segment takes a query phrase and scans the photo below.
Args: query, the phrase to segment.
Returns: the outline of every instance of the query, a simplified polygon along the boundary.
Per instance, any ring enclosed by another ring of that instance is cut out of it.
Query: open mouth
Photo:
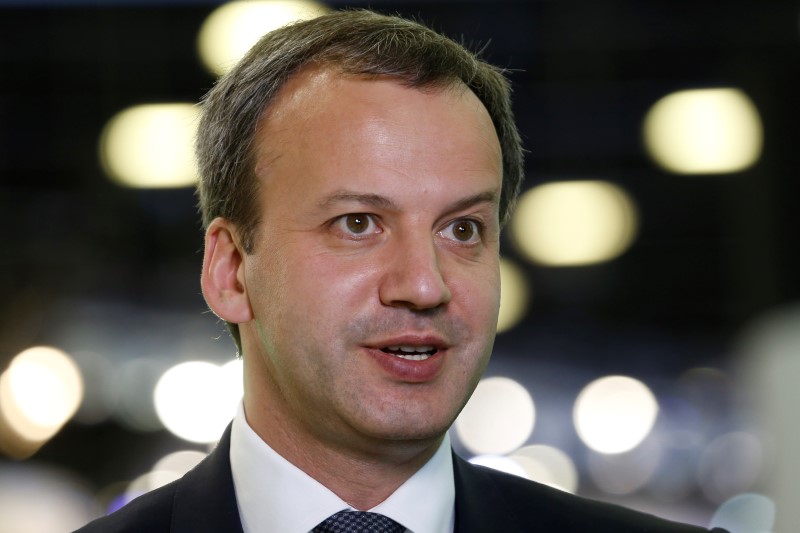
[[[407,360],[416,361],[422,361],[427,359],[439,351],[435,347],[431,346],[389,346],[380,349],[385,353]]]

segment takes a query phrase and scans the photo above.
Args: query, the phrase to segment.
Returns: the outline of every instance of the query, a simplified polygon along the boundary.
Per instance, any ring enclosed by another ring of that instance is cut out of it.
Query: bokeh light
[[[113,379],[118,388],[119,397],[113,415],[122,426],[135,431],[147,432],[163,429],[163,425],[157,415],[153,399],[153,392],[158,381],[166,368],[166,364],[157,358],[151,357],[139,357],[125,361],[120,365]]]
[[[633,378],[624,376],[609,376],[597,380],[587,385],[580,393],[575,403],[573,414],[575,427],[580,437],[588,447],[600,453],[613,454],[626,452],[638,446],[649,434],[655,422],[659,409],[655,396],[645,384]]]
[[[73,531],[98,515],[98,511],[86,486],[76,479],[62,471],[38,465],[34,462],[16,463],[0,463],[0,533],[47,533]]]
[[[63,425],[73,416],[81,402],[83,395],[83,379],[75,362],[64,352],[53,347],[40,346],[27,349],[16,356],[12,361],[9,367],[0,377],[0,416],[20,441],[17,455],[25,456],[56,434]],[[14,434],[6,437],[13,438]]]
[[[479,455],[470,459],[469,462],[473,464],[487,467],[496,470],[521,477],[528,478],[527,474],[524,468],[519,463],[508,457],[497,455],[485,454],[487,455]]]
[[[782,527],[800,525],[800,507],[797,503],[800,492],[800,453],[800,427],[797,407],[800,403],[800,389],[797,385],[797,378],[800,374],[800,302],[769,310],[750,324],[739,340],[737,351],[740,355],[738,375],[744,378],[744,383],[754,408],[753,415],[758,424],[759,434],[764,434],[764,444],[770,445],[764,459],[768,463],[766,473],[759,481],[759,487],[774,500],[776,507],[778,530],[783,531]]]
[[[737,494],[746,492],[752,488],[761,474],[763,461],[763,446],[755,435],[740,431],[728,433],[717,437],[709,444],[702,454],[698,467],[698,481],[706,497],[712,502],[719,503]],[[733,469],[730,465],[737,465]]]
[[[124,492],[123,499],[124,504],[128,503],[139,496],[163,486],[178,478],[171,472],[157,471],[153,470],[142,474],[134,479],[128,486]]]
[[[83,400],[73,420],[80,423],[88,425],[99,424],[110,418],[118,402],[119,390],[115,378],[117,374],[116,365],[107,357],[98,353],[85,351],[73,353],[73,358],[78,366],[85,382]]]
[[[156,462],[151,470],[139,476],[129,483],[121,495],[116,499],[115,504],[121,506],[142,495],[165,485],[180,478],[205,458],[207,454],[194,450],[182,450],[168,454]]]
[[[519,464],[525,472],[527,478],[552,487],[575,494],[578,488],[578,473],[573,461],[567,454],[557,448],[546,445],[523,446],[508,457]]]
[[[671,506],[676,506],[697,494],[697,469],[698,459],[705,441],[703,434],[699,431],[678,429],[684,424],[691,425],[697,423],[697,419],[687,421],[676,413],[669,414],[665,413],[670,407],[662,403],[663,418],[674,418],[662,424],[659,420],[657,435],[656,432],[640,446],[631,451],[635,452],[642,448],[660,445],[660,459],[652,476],[648,481],[647,488],[648,494],[655,500]],[[681,414],[688,414],[684,410]],[[623,468],[630,468],[627,464]]]
[[[456,432],[462,443],[475,454],[491,454],[500,455],[508,453],[522,446],[530,436],[534,428],[535,420],[535,408],[533,400],[524,386],[510,378],[500,377],[492,377],[481,380],[472,396],[455,422]]]
[[[527,310],[530,297],[530,289],[527,278],[522,270],[508,259],[500,259],[500,266],[501,285],[500,304],[497,326],[497,333],[511,329],[523,319]]]
[[[764,495],[752,493],[746,493],[734,497],[723,503],[717,510],[712,518],[710,527],[719,527],[735,533],[767,533],[771,532],[776,520],[776,507],[774,502]]]
[[[638,446],[627,452],[612,454],[590,452],[587,461],[587,467],[590,475],[596,486],[606,494],[623,495],[631,494],[642,488],[652,479],[658,468],[662,456],[660,447],[656,442],[648,441],[646,445]]]
[[[701,174],[734,172],[742,170],[754,164],[760,156],[763,140],[763,127],[756,107],[746,94],[739,89],[729,88],[714,88],[682,91],[670,94],[655,103],[646,115],[643,128],[645,144],[649,153],[658,164],[670,172],[682,174]]]
[[[207,456],[207,454],[196,450],[182,450],[170,453],[158,460],[151,471],[164,472],[170,472],[176,480],[181,477],[195,466]]]
[[[626,250],[633,241],[637,230],[637,214],[633,202],[627,193],[618,186],[607,181],[570,181],[550,183],[534,187],[521,196],[511,223],[512,235],[521,252],[536,263],[551,266],[578,266],[607,261],[616,258]]]
[[[198,49],[200,57],[211,72],[219,75],[229,71],[263,35],[273,30],[295,21],[311,19],[326,13],[328,9],[320,3],[306,0],[270,0],[252,1],[235,1],[224,4],[211,13],[201,27],[198,38]]]
[[[112,180],[123,186],[139,188],[166,188],[191,186],[197,182],[197,169],[194,154],[193,144],[199,119],[199,110],[195,105],[184,103],[164,103],[134,106],[120,112],[110,119],[104,128],[100,140],[100,157],[104,170]]]
[[[167,370],[159,380],[155,388],[154,401],[159,418],[166,428],[175,435],[191,442],[208,443],[218,440],[226,426],[234,416],[236,407],[241,397],[241,367],[238,362],[224,368],[207,362],[191,361],[178,364]]]
[[[243,396],[243,359],[237,358],[229,361],[220,367],[220,381],[221,385],[218,398],[222,402],[226,405],[225,412],[227,415],[227,423],[233,418],[236,409]]]

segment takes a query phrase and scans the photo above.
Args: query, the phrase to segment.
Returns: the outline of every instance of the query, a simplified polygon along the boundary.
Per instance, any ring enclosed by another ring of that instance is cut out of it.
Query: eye
[[[479,222],[469,219],[460,219],[451,223],[438,233],[442,236],[450,240],[465,244],[472,244],[476,243],[480,240],[482,227]]]
[[[333,226],[346,237],[354,237],[364,236],[381,232],[382,230],[375,221],[372,215],[361,213],[354,213],[341,216],[334,220]]]

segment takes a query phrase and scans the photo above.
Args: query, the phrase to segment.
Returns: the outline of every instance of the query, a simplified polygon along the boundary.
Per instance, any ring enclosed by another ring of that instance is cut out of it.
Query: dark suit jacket
[[[704,529],[674,523],[616,506],[584,499],[525,479],[474,465],[454,455],[454,470],[456,494],[456,533],[526,532],[557,533],[703,533]],[[234,489],[229,459],[230,431],[229,427],[216,449],[204,460],[182,478],[136,499],[117,512],[92,522],[77,531],[81,533],[111,533],[134,532],[157,533],[242,532]]]

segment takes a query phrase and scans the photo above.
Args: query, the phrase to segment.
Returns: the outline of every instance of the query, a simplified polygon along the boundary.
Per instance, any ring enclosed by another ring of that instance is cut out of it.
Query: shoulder
[[[457,498],[464,505],[480,505],[479,500],[501,507],[503,512],[511,516],[519,531],[529,530],[534,525],[543,531],[591,531],[595,533],[701,533],[708,531],[699,527],[673,522],[648,514],[611,504],[584,498],[516,476],[471,464],[457,457],[454,464],[456,472]],[[460,488],[468,494],[462,496],[458,494]],[[713,533],[726,533],[722,530],[715,529]]]
[[[198,531],[224,531],[228,533],[238,533],[242,531],[229,460],[230,440],[230,426],[228,426],[215,450],[181,478],[135,499],[118,511],[90,523],[76,533],[119,533],[138,532],[159,533],[163,532],[184,533],[194,533]]]
[[[74,533],[129,533],[146,531],[156,533],[169,531],[172,517],[174,499],[179,481],[176,481],[147,493],[133,500],[117,511],[106,516],[96,519],[78,530]]]

